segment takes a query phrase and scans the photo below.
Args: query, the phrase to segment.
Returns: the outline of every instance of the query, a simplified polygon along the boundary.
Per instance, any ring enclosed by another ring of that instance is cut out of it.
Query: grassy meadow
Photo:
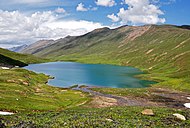
[[[46,82],[47,82],[49,77],[43,74],[37,74],[33,72],[25,70],[26,69],[18,69],[14,68],[16,69],[6,70],[0,70],[0,105],[0,110],[15,112],[19,112],[44,111],[58,111],[63,110],[67,108],[74,107],[88,101],[87,95],[78,91],[74,91],[69,89],[58,88],[47,85]]]

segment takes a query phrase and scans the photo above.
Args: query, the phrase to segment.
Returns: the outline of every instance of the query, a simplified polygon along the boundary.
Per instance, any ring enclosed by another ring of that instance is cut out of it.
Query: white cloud
[[[61,0],[0,0],[0,9],[3,10],[18,10],[23,11],[27,13],[29,12],[32,13],[30,12],[35,12],[36,10],[40,10],[49,8],[58,7],[68,6],[71,2],[72,1],[64,1],[64,2]]]
[[[102,27],[100,23],[96,23],[88,21],[80,20],[78,21],[72,20],[68,21],[59,21],[55,22],[47,23],[50,28],[53,29],[59,28],[64,29],[72,29],[70,30],[78,29],[82,29],[84,28],[88,31],[98,28]]]
[[[151,0],[151,3],[163,5],[168,5],[176,2],[176,0],[167,0],[163,1],[159,0]]]
[[[91,10],[94,11],[98,10],[98,8],[96,7],[92,7]]]
[[[100,6],[111,7],[117,4],[115,2],[114,0],[97,0],[95,3]]]
[[[128,4],[130,6],[134,6],[132,7],[136,6],[140,7],[141,6],[148,5],[149,4],[149,0],[125,0],[125,4]]]
[[[91,4],[88,8],[84,7],[84,4],[83,3],[79,3],[76,8],[77,11],[88,11],[90,10],[95,11],[99,9],[96,7],[92,7]]]
[[[20,44],[32,43],[32,42],[43,39],[55,39],[62,38],[68,35],[75,36],[84,34],[97,28],[104,27],[99,23],[95,23],[90,21],[86,21],[80,20],[81,21],[71,20],[64,20],[64,19],[60,21],[59,16],[57,16],[53,11],[38,12],[28,15],[22,13],[18,11],[14,11],[8,12],[10,11],[4,11],[0,10],[0,47],[11,46],[12,43],[12,46]]]
[[[83,3],[79,3],[77,6],[76,10],[79,11],[88,11],[88,9],[84,7],[84,4]]]
[[[120,20],[119,17],[118,17],[113,14],[109,15],[106,16],[112,20],[112,22],[118,22]]]
[[[120,10],[117,14],[117,16],[113,15],[112,18],[114,17],[116,20],[116,17],[120,19],[121,19],[121,23],[127,24],[125,23],[140,24],[151,24],[164,23],[165,21],[165,19],[164,18],[160,18],[159,16],[164,14],[159,8],[159,7],[153,4],[151,4],[149,0],[125,0],[124,3],[128,5],[128,9],[120,8]]]
[[[12,0],[14,4],[15,3],[28,4],[34,4],[39,3],[43,3],[51,1],[52,0]]]
[[[58,7],[55,11],[57,13],[66,13],[65,9],[63,8]]]

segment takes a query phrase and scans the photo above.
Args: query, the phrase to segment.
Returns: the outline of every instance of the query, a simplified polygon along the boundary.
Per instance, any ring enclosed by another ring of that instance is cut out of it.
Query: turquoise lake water
[[[78,85],[99,86],[105,87],[120,88],[138,88],[147,87],[151,84],[152,84],[156,83],[152,81],[142,80],[134,77],[134,76],[139,74],[143,74],[143,72],[136,68],[124,66],[105,65],[101,64],[86,64],[71,62],[49,62],[51,63],[34,64],[24,67],[26,69],[34,71],[38,73],[43,73],[55,77],[55,79],[53,79],[49,80],[48,84],[55,86],[62,87],[67,87],[78,84]]]

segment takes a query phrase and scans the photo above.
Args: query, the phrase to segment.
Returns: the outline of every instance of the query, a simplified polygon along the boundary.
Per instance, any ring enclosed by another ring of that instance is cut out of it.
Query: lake
[[[143,72],[136,68],[124,66],[105,65],[103,64],[85,64],[73,62],[52,62],[48,63],[36,64],[31,64],[28,66],[24,67],[24,68],[38,73],[42,73],[55,77],[55,79],[50,79],[47,84],[60,87],[68,87],[74,85],[78,85],[99,86],[104,87],[121,88],[140,88],[147,87],[151,84],[152,84],[156,83],[152,81],[143,80],[133,77],[136,75],[143,74]]]

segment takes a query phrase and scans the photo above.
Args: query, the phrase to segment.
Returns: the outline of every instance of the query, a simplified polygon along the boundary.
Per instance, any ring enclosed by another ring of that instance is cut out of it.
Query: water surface
[[[48,84],[55,86],[64,87],[68,87],[74,85],[82,85],[95,86],[99,86],[117,88],[140,88],[149,86],[151,84],[156,83],[154,82],[145,80],[141,80],[137,78],[133,77],[136,75],[144,73],[143,72],[136,68],[124,66],[105,65],[101,64],[84,64],[72,62],[49,62],[51,63],[34,64],[24,67],[26,69],[34,71],[38,73],[44,73],[52,76],[56,78],[54,79],[49,80]]]

